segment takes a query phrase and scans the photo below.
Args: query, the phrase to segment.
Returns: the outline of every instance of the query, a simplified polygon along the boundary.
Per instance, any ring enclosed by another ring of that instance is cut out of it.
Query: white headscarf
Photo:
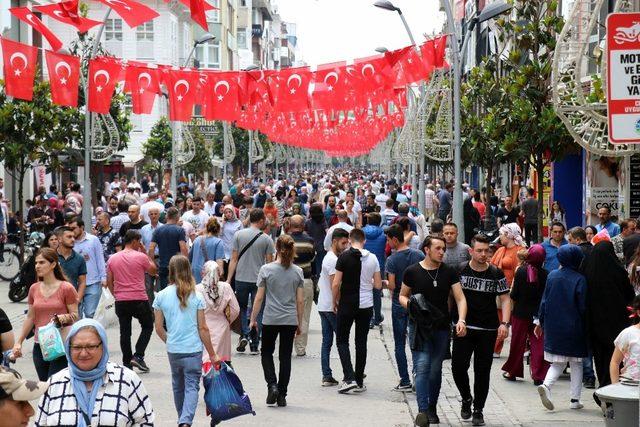
[[[521,235],[521,230],[517,223],[509,223],[501,226],[499,232],[506,235],[510,239],[514,240],[515,244],[518,246],[526,246]]]
[[[204,275],[202,279],[201,283],[203,287],[204,291],[214,303],[214,305],[217,305],[219,297],[219,290],[218,286],[219,278],[219,273],[218,264],[214,261],[207,261],[203,267]]]

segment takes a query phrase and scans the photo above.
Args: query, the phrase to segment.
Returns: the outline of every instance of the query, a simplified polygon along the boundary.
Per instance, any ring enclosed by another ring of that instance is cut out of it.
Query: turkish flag
[[[132,0],[96,0],[113,9],[125,21],[129,27],[134,28],[142,24],[159,16],[158,12],[157,12],[145,5]]]
[[[267,98],[270,107],[273,105],[274,99],[272,88],[270,83],[271,77],[275,76],[277,72],[273,70],[253,70],[240,73],[239,81],[240,87],[240,101],[242,106],[252,105],[258,103],[262,103]]]
[[[346,81],[344,73],[345,62],[325,64],[319,66],[315,74],[314,83],[314,90],[312,93],[312,103],[315,108],[323,109],[327,109],[341,108],[344,104],[345,99]]]
[[[446,68],[450,65],[445,61],[445,52],[447,44],[447,35],[442,35],[434,40],[435,64],[436,68]]]
[[[388,61],[384,57],[376,56],[371,57],[356,59],[355,64],[356,73],[361,79],[361,84],[363,88],[370,91],[386,87],[390,87],[393,86],[394,80],[392,69]]]
[[[16,98],[30,101],[33,97],[33,89],[35,74],[37,55],[38,48],[4,38],[0,38],[3,55],[3,68],[5,83],[5,90],[7,95]]]
[[[208,120],[218,120],[235,121],[239,116],[239,85],[237,72],[216,72],[208,74],[208,84],[205,90],[205,100],[204,117]]]
[[[160,94],[160,82],[158,69],[132,64],[130,63],[127,67],[125,77],[125,91],[130,91],[132,102],[132,112],[135,114],[150,114],[152,110],[156,95]]]
[[[106,114],[109,112],[112,96],[119,79],[121,72],[121,64],[113,59],[103,57],[89,60],[88,91],[89,98],[88,101],[88,109],[92,112]]]
[[[87,18],[81,17],[77,15],[77,2],[71,1],[62,2],[40,6],[35,6],[32,8],[60,22],[73,26],[81,33],[85,33],[95,26],[102,24],[100,21],[92,20]],[[76,13],[73,12],[73,6],[74,2],[76,7]]]
[[[308,90],[312,75],[308,67],[303,67],[299,68],[291,68],[279,71],[278,94],[276,105],[276,109],[283,112],[290,111],[296,111],[305,110],[309,108]]]
[[[208,3],[203,1],[203,6],[205,11],[214,10],[218,10],[220,9],[216,7],[211,5]],[[188,7],[192,6],[190,4],[190,2],[191,0],[179,0],[181,3]],[[164,0],[165,3],[169,3],[171,1],[169,0]]]
[[[420,46],[420,49],[423,63],[426,70],[429,74],[436,68],[436,56],[435,45],[434,40],[428,40]]]
[[[193,113],[193,109],[196,99],[196,91],[199,77],[199,73],[191,71],[166,69],[162,77],[169,94],[169,103],[170,107],[169,116],[171,121],[190,121]]]
[[[74,56],[45,51],[45,55],[49,78],[52,100],[54,104],[73,107],[77,107],[78,101],[78,86],[80,74],[80,59]]]
[[[198,24],[203,28],[205,32],[209,32],[206,17],[206,13],[205,4],[204,0],[190,0],[189,6],[190,10],[191,19]]]
[[[56,36],[53,32],[49,30],[39,18],[33,14],[31,10],[25,7],[17,7],[9,9],[12,14],[22,21],[33,27],[37,31],[47,40],[54,51],[57,51],[64,45]]]
[[[395,68],[398,72],[398,80],[395,82],[402,85],[418,82],[424,80],[428,80],[430,74],[426,68],[420,56],[417,52],[415,46],[409,46],[408,49],[402,49],[403,52],[398,56],[398,60],[395,64]]]

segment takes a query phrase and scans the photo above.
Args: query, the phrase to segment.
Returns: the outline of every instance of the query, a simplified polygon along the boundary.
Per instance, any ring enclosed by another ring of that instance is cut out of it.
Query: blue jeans
[[[415,379],[416,395],[419,412],[427,412],[428,407],[436,407],[441,386],[442,374],[442,363],[449,341],[449,330],[433,330],[430,340],[426,342],[422,350],[412,350],[412,354],[415,374]]]
[[[593,367],[593,363],[592,354],[590,350],[589,349],[587,357],[582,358],[583,372],[583,380],[594,379],[595,377],[595,373]]]
[[[398,371],[400,378],[400,383],[403,385],[407,385],[411,383],[408,372],[406,352],[405,350],[407,338],[408,316],[407,310],[401,306],[398,300],[394,298],[392,301],[391,314],[392,312],[392,321],[394,345],[396,362],[398,367]]]
[[[249,320],[247,315],[247,311],[249,304],[253,305],[257,291],[257,287],[255,283],[248,282],[244,282],[236,280],[235,283],[236,288],[235,290],[240,309],[240,314],[243,336],[248,337],[250,332],[249,327]],[[257,319],[258,327],[257,335],[250,336],[251,341],[250,346],[253,348],[257,348],[259,344],[262,325],[262,314],[263,310],[261,309],[260,314]]]
[[[382,301],[382,290],[373,288],[373,308],[374,312],[371,323],[376,326],[380,324],[383,320],[381,311]]]
[[[158,281],[156,287],[157,285],[157,292],[159,292],[166,288],[168,285],[168,267],[159,267],[158,270]]]
[[[202,351],[194,353],[168,353],[169,360],[172,378],[172,384],[175,406],[179,417],[178,424],[186,423],[192,425],[198,403],[198,397],[202,367]]]
[[[333,312],[319,312],[321,320],[322,335],[321,354],[321,364],[323,377],[332,377],[332,371],[330,367],[330,354],[334,339],[336,328],[336,314]]]
[[[327,252],[322,249],[322,251],[318,250],[317,252],[316,250],[316,255],[313,261],[313,274],[317,277],[319,277],[321,273],[323,260]]]
[[[80,317],[85,318],[93,318],[97,307],[99,303],[102,292],[102,287],[100,282],[96,282],[98,283],[87,284],[83,298],[80,304],[79,311]]]

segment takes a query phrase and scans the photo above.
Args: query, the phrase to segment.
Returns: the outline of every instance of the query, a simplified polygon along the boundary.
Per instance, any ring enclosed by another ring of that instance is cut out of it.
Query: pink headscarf
[[[526,261],[527,269],[527,283],[532,284],[538,284],[538,273],[539,269],[541,269],[546,257],[546,252],[543,246],[539,244],[534,244],[528,249],[528,253]]]

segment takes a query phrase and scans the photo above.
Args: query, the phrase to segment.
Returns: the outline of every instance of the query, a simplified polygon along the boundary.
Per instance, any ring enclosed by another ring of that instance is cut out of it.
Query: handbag
[[[241,319],[239,315],[232,321],[230,320],[231,318],[231,309],[229,304],[228,303],[224,311],[225,315],[226,318],[229,324],[231,331],[239,335],[243,334],[242,333],[242,328]]]
[[[42,327],[38,328],[38,342],[40,346],[43,358],[46,361],[51,361],[66,355],[63,341],[60,332],[53,321]]]

